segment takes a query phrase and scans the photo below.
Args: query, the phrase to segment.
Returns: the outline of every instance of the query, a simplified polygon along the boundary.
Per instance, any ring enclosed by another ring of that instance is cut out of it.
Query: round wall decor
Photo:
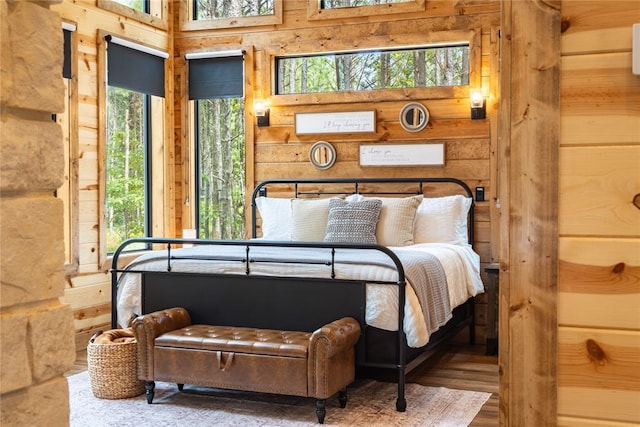
[[[332,144],[326,141],[319,141],[312,145],[309,151],[309,157],[310,161],[317,169],[324,170],[328,169],[333,166],[336,160],[336,151]]]
[[[429,122],[429,112],[425,106],[417,102],[409,102],[400,110],[400,122],[402,127],[409,132],[417,132],[423,130]]]

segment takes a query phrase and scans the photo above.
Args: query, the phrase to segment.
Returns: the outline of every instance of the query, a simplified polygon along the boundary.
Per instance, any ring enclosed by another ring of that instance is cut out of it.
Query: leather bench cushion
[[[309,340],[311,333],[294,331],[285,331],[238,327],[202,325],[192,325],[165,333],[155,339],[155,347],[163,347],[206,350],[278,356],[307,359]]]

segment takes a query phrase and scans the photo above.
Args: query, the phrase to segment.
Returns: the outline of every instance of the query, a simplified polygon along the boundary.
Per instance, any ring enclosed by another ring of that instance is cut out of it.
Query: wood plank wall
[[[107,9],[98,7],[96,0],[66,0],[51,7],[60,14],[63,20],[76,26],[74,37],[77,43],[76,60],[77,75],[73,77],[71,90],[78,101],[77,116],[71,121],[78,126],[70,131],[77,134],[78,147],[73,150],[78,171],[77,199],[79,215],[74,226],[78,235],[78,252],[79,264],[77,270],[68,274],[64,300],[71,305],[75,317],[76,339],[76,348],[85,348],[93,331],[110,328],[111,298],[110,276],[105,273],[109,266],[105,263],[106,255],[100,253],[100,236],[104,236],[104,230],[100,230],[100,164],[101,116],[99,94],[104,81],[103,73],[99,68],[104,66],[104,58],[100,58],[100,34],[110,34],[168,52],[172,46],[168,28],[168,3],[163,7],[156,9],[154,18],[141,21],[135,17],[125,16],[119,13],[127,9],[116,5]],[[173,223],[167,228],[163,218],[159,218],[153,229],[173,229]],[[158,207],[169,215],[170,209],[162,209],[165,190],[163,186],[160,193],[155,194],[162,204]],[[173,106],[171,85],[167,84],[167,102]],[[160,129],[171,129],[168,123],[164,124],[160,122]],[[164,120],[172,119],[171,112],[165,112]],[[109,2],[101,2],[106,8]],[[164,18],[165,23],[158,24]],[[164,142],[161,137],[157,142]]]
[[[253,98],[267,98],[271,106],[270,127],[257,127],[251,111],[247,118],[248,150],[247,189],[249,193],[257,181],[273,178],[309,177],[388,177],[447,176],[461,178],[471,187],[484,186],[488,201],[478,203],[476,207],[476,246],[484,265],[492,260],[492,227],[490,205],[496,200],[491,156],[495,154],[495,136],[491,132],[491,123],[495,114],[498,53],[496,32],[499,22],[499,1],[429,1],[425,10],[420,12],[317,20],[310,21],[307,17],[309,1],[284,1],[283,24],[260,27],[180,31],[181,18],[175,15],[175,64],[177,96],[175,108],[177,144],[176,151],[176,211],[182,210],[183,214],[176,222],[176,233],[191,226],[192,211],[183,202],[191,191],[189,170],[190,156],[190,119],[186,97],[186,68],[185,53],[211,50],[242,49],[246,51],[245,60],[253,64],[252,76],[247,76],[246,103]],[[472,43],[472,58],[472,84],[481,88],[488,97],[488,118],[484,120],[470,120],[468,91],[446,89],[383,90],[366,93],[351,93],[272,96],[272,68],[274,55],[371,48],[381,48],[453,40],[468,36]],[[444,142],[447,162],[444,167],[360,167],[358,160],[359,144],[377,142]],[[357,111],[374,109],[377,123],[375,134],[295,135],[294,114],[300,112]],[[430,111],[430,120],[426,129],[416,133],[405,132],[399,124],[399,110],[409,101],[422,102]],[[308,161],[308,150],[317,140],[328,140],[337,150],[337,161],[333,167],[324,171],[317,170]],[[479,296],[478,322],[484,326],[485,296]],[[484,340],[484,327],[478,329],[478,340]]]
[[[562,1],[561,131],[560,168],[558,322],[558,426],[640,425],[640,205],[638,201],[640,190],[640,77],[631,72],[631,24],[640,23],[640,3],[631,1],[582,2]]]
[[[556,419],[556,300],[557,274],[558,151],[560,132],[559,109],[560,39],[560,1],[536,2],[532,1],[504,0],[502,17],[500,133],[500,198],[502,206],[500,229],[499,367],[500,377],[500,424],[511,426],[552,426]]]

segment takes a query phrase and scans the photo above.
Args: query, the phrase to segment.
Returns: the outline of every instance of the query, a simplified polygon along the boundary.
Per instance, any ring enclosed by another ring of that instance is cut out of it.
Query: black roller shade
[[[114,43],[109,43],[107,54],[108,85],[119,87],[155,96],[164,97],[165,68],[163,58]]]
[[[189,99],[233,98],[240,98],[244,96],[244,65],[242,56],[230,56],[228,57],[220,57],[200,59],[193,59],[189,60]]]
[[[72,75],[71,64],[71,31],[63,29],[63,44],[64,44],[63,48],[64,52],[63,67],[62,73],[64,78],[71,79]]]

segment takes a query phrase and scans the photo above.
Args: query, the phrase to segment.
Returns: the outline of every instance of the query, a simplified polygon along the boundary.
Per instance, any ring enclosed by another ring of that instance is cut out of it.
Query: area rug
[[[201,426],[236,426],[285,427],[318,426],[314,399],[255,393],[238,392],[185,385],[181,393],[175,384],[157,382],[155,395],[152,405],[147,404],[144,394],[133,398],[112,400],[94,398],[87,371],[68,377],[70,400],[70,426],[76,427],[174,426],[178,425]],[[403,413],[397,412],[395,406],[397,388],[395,384],[369,380],[357,380],[348,390],[349,399],[346,408],[341,409],[336,397],[327,400],[327,411],[324,426],[377,426],[392,427],[422,426],[454,427],[467,426],[490,397],[490,393],[423,386],[411,383],[406,385],[407,410]]]

